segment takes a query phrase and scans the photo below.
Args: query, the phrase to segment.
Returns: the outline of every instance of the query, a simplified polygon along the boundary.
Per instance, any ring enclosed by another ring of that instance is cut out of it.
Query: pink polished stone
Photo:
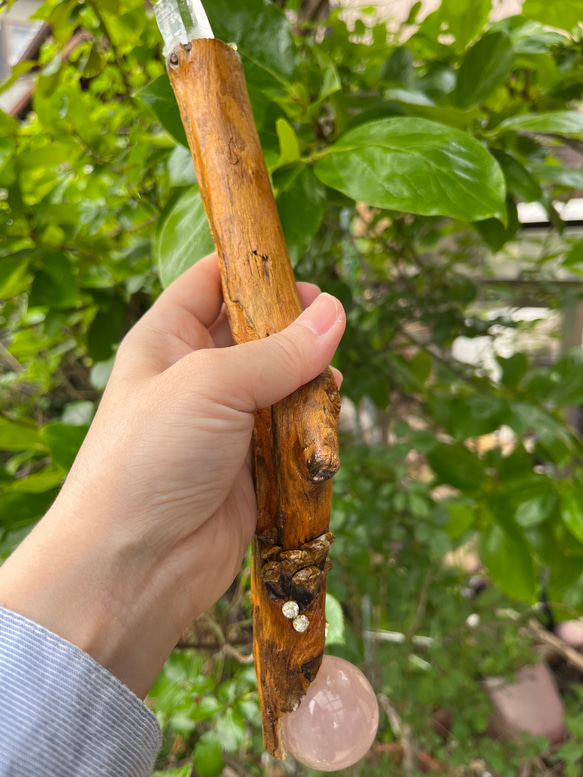
[[[344,659],[324,655],[317,677],[311,685],[297,710],[285,716],[283,723],[284,745],[296,759],[308,767],[322,771],[334,771],[346,768],[359,760],[367,753],[375,738],[379,720],[378,706],[375,694],[369,682],[359,669]]]

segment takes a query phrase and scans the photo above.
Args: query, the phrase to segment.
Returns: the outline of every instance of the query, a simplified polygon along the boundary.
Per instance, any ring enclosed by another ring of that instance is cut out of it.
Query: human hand
[[[0,569],[0,604],[35,620],[88,652],[139,695],[145,695],[185,626],[221,596],[235,577],[255,528],[256,510],[249,451],[254,410],[275,403],[322,372],[328,364],[344,330],[345,318],[340,303],[309,284],[299,284],[301,301],[310,308],[286,330],[265,340],[233,346],[224,312],[216,255],[202,260],[167,289],[122,342],[111,377],[92,426],[55,504],[27,539]]]

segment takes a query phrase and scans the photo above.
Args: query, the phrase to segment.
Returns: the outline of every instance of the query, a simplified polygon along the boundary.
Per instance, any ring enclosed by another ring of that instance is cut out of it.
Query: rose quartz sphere
[[[324,656],[317,677],[310,686],[298,709],[284,717],[283,726],[284,745],[296,759],[310,768],[322,771],[337,771],[353,765],[367,753],[375,738],[379,720],[378,704],[372,687],[362,672],[346,660],[330,656]]]

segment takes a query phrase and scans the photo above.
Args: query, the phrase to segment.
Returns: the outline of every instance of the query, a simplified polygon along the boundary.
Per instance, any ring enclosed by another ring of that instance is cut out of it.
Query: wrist
[[[49,513],[0,569],[0,604],[40,624],[83,650],[116,676],[141,698],[146,694],[179,636],[181,624],[174,625],[159,566],[148,549],[133,542],[129,547],[114,529],[100,531],[87,517],[70,519],[62,511],[58,500]]]

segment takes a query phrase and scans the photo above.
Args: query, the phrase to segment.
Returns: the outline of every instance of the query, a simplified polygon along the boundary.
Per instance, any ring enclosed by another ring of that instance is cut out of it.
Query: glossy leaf
[[[249,0],[244,3],[234,3],[227,0],[213,0],[205,9],[216,37],[224,41],[236,43],[245,63],[246,71],[253,74],[256,81],[264,79],[268,82],[290,83],[293,79],[298,60],[298,53],[292,37],[289,23],[283,13],[272,3],[265,0]]]
[[[42,447],[42,440],[35,425],[25,421],[12,421],[4,418],[0,418],[0,450],[16,451]]]
[[[167,162],[169,178],[171,185],[177,187],[189,187],[197,184],[196,176],[190,150],[181,145],[177,145],[172,152]]]
[[[551,374],[552,387],[546,396],[546,399],[559,407],[583,405],[583,349],[575,348],[565,355],[552,367]]]
[[[533,563],[527,543],[518,532],[511,534],[494,522],[482,534],[480,545],[480,555],[496,585],[505,593],[512,598],[531,603],[535,602],[535,576]]]
[[[304,167],[295,172],[294,177],[286,180],[284,188],[279,192],[276,201],[292,266],[298,263],[321,226],[327,208],[327,198],[325,189],[309,167]],[[280,178],[276,173],[273,180],[276,187]]]
[[[64,474],[63,470],[59,468],[55,469],[49,467],[37,473],[34,473],[24,478],[18,478],[5,490],[8,492],[19,492],[29,494],[41,494],[49,491],[52,492],[61,484],[64,478]]]
[[[215,737],[211,735],[203,735],[196,744],[194,751],[193,758],[194,766],[199,777],[216,777],[223,769],[224,765],[220,747]]]
[[[560,0],[560,2],[555,3],[544,0],[525,0],[522,8],[522,12],[525,17],[541,22],[546,25],[569,31],[577,27],[579,22],[583,21],[583,0]]]
[[[295,132],[292,126],[284,119],[278,119],[276,123],[276,131],[280,148],[280,157],[276,167],[280,167],[297,162],[300,157],[300,146]]]
[[[457,539],[461,537],[474,526],[476,518],[476,507],[474,502],[470,500],[461,498],[451,498],[442,503],[449,516],[447,523],[443,527],[444,531],[453,539]]]
[[[490,249],[494,251],[498,251],[509,241],[515,239],[519,231],[520,225],[516,203],[512,196],[508,196],[506,200],[507,224],[506,226],[498,219],[491,218],[483,221],[476,222],[474,226]]]
[[[13,531],[30,525],[43,516],[54,500],[55,492],[34,493],[18,492],[8,491],[10,492],[0,494],[0,528],[9,531]]]
[[[77,301],[77,288],[76,277],[70,261],[64,254],[55,252],[44,257],[41,271],[37,273],[33,281],[29,298],[29,307],[48,306],[58,310],[73,307]]]
[[[177,102],[167,74],[163,74],[137,92],[136,97],[151,109],[164,129],[176,140],[186,148],[188,145]]]
[[[543,191],[539,182],[528,169],[511,154],[503,152],[497,152],[495,156],[501,167],[504,174],[508,190],[517,197],[524,202],[540,201],[543,196]]]
[[[462,49],[478,35],[487,21],[492,5],[491,0],[442,0],[439,8],[427,17],[420,26],[420,33],[435,41],[446,31],[455,38],[457,49]]]
[[[477,489],[482,485],[484,478],[484,469],[480,460],[461,444],[452,445],[441,443],[428,453],[429,463],[439,480],[463,491],[471,492]]]
[[[42,439],[46,442],[52,458],[54,462],[67,471],[70,469],[87,432],[88,427],[84,426],[63,424],[64,423],[53,423],[44,426],[41,432]]]
[[[0,299],[7,300],[27,288],[28,282],[27,277],[29,264],[31,257],[29,251],[24,251],[11,255],[0,257]]]
[[[464,132],[422,119],[410,118],[393,118],[364,124],[348,132],[335,144],[329,147],[315,165],[315,172],[322,182],[356,200],[378,207],[428,215],[444,215],[471,221],[495,217],[503,219],[505,215],[505,188],[503,176],[498,164],[480,143]]]
[[[86,338],[88,355],[96,362],[102,362],[108,360],[112,355],[116,346],[121,339],[123,322],[126,314],[125,304],[118,298],[111,300],[100,309],[98,309],[88,329]]]
[[[505,83],[511,71],[513,54],[511,41],[508,35],[502,32],[495,32],[486,35],[480,39],[466,51],[458,71],[456,88],[453,93],[453,100],[456,106],[463,109],[467,109],[481,104],[493,93],[496,88]]]
[[[561,500],[561,515],[563,522],[572,535],[580,542],[583,543],[583,488],[580,484],[574,483],[567,488],[563,494]]]
[[[506,119],[499,125],[498,130],[507,130],[538,133],[543,134],[558,134],[578,136],[583,136],[583,114],[576,111],[553,111],[539,114],[523,114]]]
[[[156,252],[161,284],[166,287],[187,269],[215,249],[198,187],[192,187],[185,191],[159,224],[156,242]]]
[[[326,645],[337,644],[344,644],[345,640],[344,635],[344,617],[341,605],[336,598],[327,593],[326,596],[326,620],[328,624],[328,630],[326,640]]]

